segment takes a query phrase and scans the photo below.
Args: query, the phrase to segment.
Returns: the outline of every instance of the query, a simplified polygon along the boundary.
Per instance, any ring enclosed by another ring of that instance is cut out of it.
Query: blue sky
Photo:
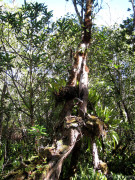
[[[114,24],[114,23],[118,23],[118,24],[122,22],[127,17],[129,17],[132,12],[132,9],[131,11],[131,12],[127,12],[128,7],[129,8],[133,9],[132,8],[131,3],[128,2],[128,0],[103,0],[103,8],[96,16],[96,18],[95,23],[99,25],[103,25],[110,26]],[[45,3],[48,7],[49,10],[53,10],[54,18],[55,19],[56,19],[68,13],[74,13],[74,8],[72,4],[72,0],[69,0],[69,2],[67,2],[64,0],[37,0],[37,3],[38,2]],[[15,0],[15,4],[19,4],[18,5],[24,2],[24,0]],[[8,2],[8,4],[12,1],[10,0],[3,0],[3,2]],[[36,0],[27,0],[27,2],[32,1],[30,2],[35,2]]]

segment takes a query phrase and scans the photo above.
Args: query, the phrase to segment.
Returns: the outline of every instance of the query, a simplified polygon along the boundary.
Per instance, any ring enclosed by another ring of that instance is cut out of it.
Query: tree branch
[[[79,20],[80,24],[83,25],[83,21],[82,17],[79,12],[77,6],[76,0],[72,0],[75,10]]]

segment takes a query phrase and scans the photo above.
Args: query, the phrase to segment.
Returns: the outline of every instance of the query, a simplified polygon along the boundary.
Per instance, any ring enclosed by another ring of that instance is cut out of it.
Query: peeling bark
[[[83,117],[84,119],[86,112],[87,114],[87,109],[88,93],[88,73],[89,71],[86,65],[86,56],[83,61],[82,67],[82,71],[80,76],[79,87],[79,93],[80,99],[84,102],[80,104],[79,113],[80,116],[83,112]]]
[[[98,151],[95,140],[95,138],[92,138],[92,152],[93,162],[93,166],[95,170],[98,169],[100,160],[99,161]]]

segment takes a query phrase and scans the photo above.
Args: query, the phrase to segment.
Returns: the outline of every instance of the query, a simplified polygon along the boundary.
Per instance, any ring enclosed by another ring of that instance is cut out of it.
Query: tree
[[[58,19],[56,23],[50,23],[51,14],[43,4],[34,3],[26,4],[15,12],[1,12],[1,45],[2,49],[1,58],[1,69],[3,74],[0,75],[2,82],[1,91],[2,123],[2,149],[0,152],[0,169],[6,176],[3,175],[4,179],[70,179],[75,175],[74,179],[82,178],[87,179],[105,177],[99,173],[92,173],[93,169],[101,172],[107,176],[108,170],[107,165],[104,161],[108,162],[109,168],[112,171],[127,174],[133,174],[133,165],[131,165],[133,153],[131,149],[133,142],[134,96],[134,82],[133,69],[134,65],[133,48],[132,44],[133,40],[130,32],[132,32],[132,20],[128,19],[121,27],[107,28],[98,28],[92,25],[92,20],[95,7],[99,7],[96,1],[89,0],[85,1],[73,0],[76,13],[79,20],[72,16],[68,15],[62,18]],[[127,167],[123,170],[119,167],[124,165]],[[4,81],[6,84],[6,91],[4,87]],[[80,168],[80,172],[76,171]]]
[[[42,160],[47,157],[45,166],[42,166],[43,173],[40,174],[36,173],[34,178],[49,179],[59,179],[63,162],[74,149],[74,151],[72,155],[71,170],[73,173],[73,166],[76,166],[76,161],[74,158],[78,145],[81,141],[81,134],[87,134],[91,137],[92,149],[93,161],[94,169],[102,169],[107,174],[107,165],[99,159],[98,154],[97,145],[96,147],[95,137],[99,136],[104,135],[105,131],[104,132],[105,125],[100,119],[87,113],[88,91],[88,76],[89,70],[86,64],[87,54],[88,49],[91,39],[92,18],[93,6],[93,0],[88,0],[81,3],[78,1],[73,1],[74,6],[82,28],[81,40],[78,46],[78,48],[74,56],[74,62],[67,85],[61,89],[57,92],[55,94],[57,100],[63,99],[65,101],[64,106],[60,114],[59,121],[58,125],[55,130],[55,136],[52,146],[48,148],[41,148],[39,152],[39,157],[42,157]],[[27,43],[31,45],[32,49],[29,49],[30,53],[32,51],[31,55],[27,58],[29,62],[30,86],[30,97],[29,108],[31,123],[33,126],[33,109],[32,111],[33,104],[31,100],[33,99],[33,89],[32,80],[33,74],[32,70],[34,54],[33,55],[35,45],[37,45],[37,40],[33,47],[34,40],[32,33],[38,32],[38,29],[33,29],[33,24],[39,22],[36,22],[36,18],[33,18],[34,13],[30,10],[30,17],[29,14],[25,17],[29,17],[31,25],[27,31],[29,31],[30,41],[28,36],[26,44]],[[11,22],[12,27],[15,28],[15,32],[20,33],[20,28],[22,23],[21,20],[22,14],[19,13],[19,22],[15,21]],[[27,106],[26,102],[19,90],[14,78],[12,74],[12,79],[17,91],[22,99],[25,105]],[[79,106],[77,116],[71,116],[75,105]],[[81,16],[79,13],[77,5],[81,6]],[[25,6],[24,13],[26,8],[31,8],[26,3]],[[19,37],[17,34],[18,41],[21,37],[21,44],[23,36]],[[27,47],[24,41],[22,46]],[[12,17],[15,18],[17,14],[13,14]],[[17,175],[18,178],[24,174]],[[24,166],[27,167],[26,163]],[[37,3],[36,6],[39,7]],[[62,132],[59,134],[60,130]],[[19,26],[18,23],[21,23]]]
[[[135,28],[135,4],[134,0],[130,0],[129,2],[131,2],[133,10],[133,19],[134,17],[133,21],[134,25],[134,30]]]

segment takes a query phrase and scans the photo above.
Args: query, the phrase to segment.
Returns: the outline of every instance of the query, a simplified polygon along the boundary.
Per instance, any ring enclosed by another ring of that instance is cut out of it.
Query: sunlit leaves
[[[113,130],[110,130],[108,133],[108,137],[109,135],[111,139],[112,138],[114,145],[114,149],[116,146],[116,144],[118,144],[119,137],[117,133]]]
[[[46,136],[47,135],[46,132],[46,128],[42,127],[44,126],[37,125],[35,126],[33,126],[30,130],[29,128],[29,133],[33,135],[38,137],[38,138],[43,135]]]

